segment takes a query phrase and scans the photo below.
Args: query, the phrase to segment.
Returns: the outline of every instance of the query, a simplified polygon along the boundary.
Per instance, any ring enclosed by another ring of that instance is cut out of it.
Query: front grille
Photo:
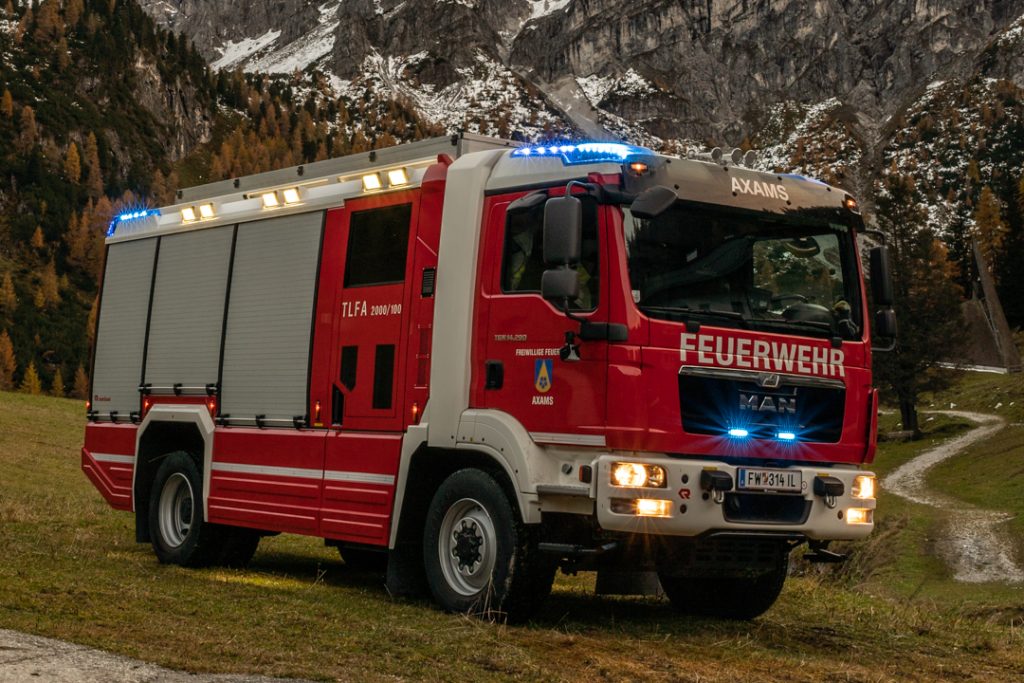
[[[723,514],[726,521],[769,524],[802,524],[807,520],[811,507],[811,502],[798,495],[739,493],[726,493],[723,505]]]
[[[817,383],[816,379],[781,375],[778,387],[764,388],[755,381],[757,373],[735,372],[706,373],[684,368],[679,377],[679,394],[683,430],[691,434],[723,435],[733,428],[743,428],[754,438],[774,438],[779,431],[790,431],[797,435],[798,440],[808,442],[837,443],[841,436],[845,406],[845,389],[839,381]]]

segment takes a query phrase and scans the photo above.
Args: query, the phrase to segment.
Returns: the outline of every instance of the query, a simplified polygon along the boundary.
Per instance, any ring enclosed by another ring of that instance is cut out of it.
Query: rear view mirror
[[[546,300],[560,301],[574,301],[580,294],[580,282],[578,272],[571,268],[563,267],[556,269],[547,270],[542,273],[541,286],[542,295]]]
[[[549,265],[574,266],[580,262],[582,243],[582,203],[578,198],[570,196],[549,199],[545,206],[543,232],[543,254],[545,263]]]
[[[884,246],[879,246],[871,249],[869,253],[870,279],[873,299],[876,305],[884,307],[892,306],[894,302],[894,292],[891,266],[888,249]]]
[[[641,193],[631,204],[630,211],[633,216],[643,219],[653,219],[671,207],[677,199],[675,191],[667,187],[659,185],[650,188]]]
[[[894,311],[890,308],[878,310],[875,315],[874,330],[875,335],[882,338],[887,338],[891,339],[897,337],[897,323]]]

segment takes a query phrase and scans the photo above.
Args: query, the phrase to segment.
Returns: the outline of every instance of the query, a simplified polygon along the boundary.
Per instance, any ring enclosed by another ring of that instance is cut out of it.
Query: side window
[[[541,278],[545,267],[543,259],[543,226],[544,206],[540,205],[531,209],[507,213],[501,277],[501,285],[503,293],[539,293],[541,289]],[[580,275],[581,295],[572,305],[573,310],[593,310],[597,307],[599,287],[599,245],[597,225],[597,202],[588,197],[581,197],[583,203],[582,250],[581,262],[577,269]]]
[[[398,283],[404,281],[412,204],[403,204],[353,212],[350,218],[347,259],[344,278],[344,287],[355,287]]]

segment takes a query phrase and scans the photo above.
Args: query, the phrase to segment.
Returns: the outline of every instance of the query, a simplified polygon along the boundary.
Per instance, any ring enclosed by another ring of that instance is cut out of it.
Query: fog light
[[[851,508],[846,511],[846,523],[852,525],[871,524],[873,520],[873,510],[862,508]]]
[[[639,463],[613,463],[611,470],[611,483],[616,486],[637,488],[642,487],[660,488],[665,486],[666,476],[665,471],[662,467],[655,465],[647,465]]]
[[[637,499],[635,502],[636,515],[650,517],[670,517],[673,505],[672,501],[653,499]]]
[[[858,499],[871,499],[875,498],[875,477],[870,475],[860,475],[855,478],[851,493],[852,497]]]

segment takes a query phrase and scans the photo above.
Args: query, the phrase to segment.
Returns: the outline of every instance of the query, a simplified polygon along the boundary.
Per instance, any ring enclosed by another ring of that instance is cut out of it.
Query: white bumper
[[[631,458],[606,454],[593,461],[598,524],[605,530],[661,535],[696,536],[712,531],[795,532],[815,540],[850,540],[864,538],[874,529],[873,515],[876,499],[854,499],[851,494],[855,476],[873,474],[854,467],[833,467],[793,466],[785,469],[802,473],[802,493],[757,495],[755,503],[773,506],[781,504],[787,511],[785,519],[754,519],[757,515],[730,505],[728,500],[716,503],[714,495],[701,490],[701,472],[708,469],[729,474],[735,485],[740,467],[715,461],[661,457]],[[664,467],[667,476],[665,488],[631,488],[615,486],[611,484],[611,466],[617,462],[637,462]],[[622,502],[642,498],[671,500],[668,517],[647,517],[613,511],[613,501],[621,510]],[[814,495],[815,476],[835,477],[844,483],[844,495],[835,498],[831,508],[823,497]],[[868,509],[868,523],[849,524],[847,511],[852,508]],[[733,488],[732,494],[742,493]]]

